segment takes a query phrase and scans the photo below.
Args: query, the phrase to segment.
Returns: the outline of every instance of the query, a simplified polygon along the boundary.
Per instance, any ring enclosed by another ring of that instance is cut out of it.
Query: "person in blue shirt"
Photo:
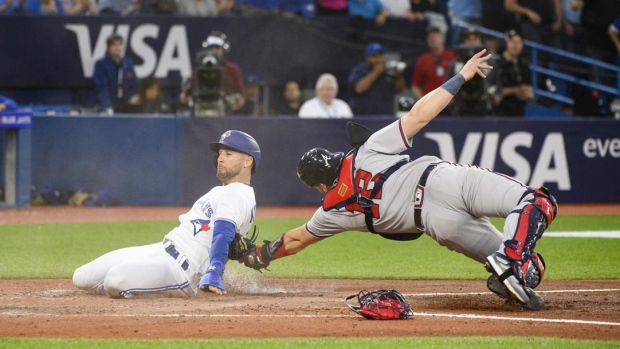
[[[380,43],[374,42],[367,45],[365,52],[365,61],[353,68],[348,77],[348,84],[352,89],[352,94],[349,103],[354,115],[389,115],[393,116],[395,111],[395,105],[394,100],[395,94],[403,91],[405,87],[405,83],[401,72],[396,69],[387,69],[383,55],[384,49]]]
[[[300,16],[307,18],[311,18],[315,16],[316,12],[316,8],[315,4],[313,0],[280,0],[280,8],[283,16],[287,17],[291,17]]]
[[[122,55],[123,49],[123,38],[117,34],[112,34],[106,41],[107,47],[107,51],[106,55],[95,63],[94,74],[93,78],[95,91],[98,105],[106,109],[107,114],[112,114],[114,109],[130,103],[130,100],[137,99],[139,80],[135,73],[133,61],[129,58]]]
[[[4,14],[9,15],[18,14],[23,12],[23,6],[20,6],[20,1],[18,0],[0,0],[0,14]]]
[[[61,0],[25,0],[23,5],[26,14],[37,15],[63,15],[64,11],[63,6]]]
[[[0,96],[0,112],[3,111],[9,111],[16,110],[18,106],[16,102],[12,99],[8,97],[1,95]]]

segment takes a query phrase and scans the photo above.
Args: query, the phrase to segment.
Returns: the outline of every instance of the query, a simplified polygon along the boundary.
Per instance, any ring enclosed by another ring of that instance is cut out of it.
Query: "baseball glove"
[[[414,315],[409,303],[403,295],[395,290],[378,290],[370,292],[364,289],[357,294],[350,295],[344,299],[350,309],[368,319],[385,320],[406,319]],[[348,301],[357,297],[359,306],[350,304]]]
[[[269,241],[265,241],[265,245],[261,246],[256,246],[248,251],[239,259],[239,263],[243,263],[247,267],[258,271],[262,273],[261,269],[270,270],[266,268],[268,268],[270,261],[264,257],[269,255],[267,249]]]
[[[229,247],[228,259],[233,260],[238,260],[243,258],[243,257],[248,251],[255,250],[256,244],[255,242],[258,236],[257,227],[255,225],[252,233],[249,238],[245,237],[238,233],[236,233],[234,238]]]

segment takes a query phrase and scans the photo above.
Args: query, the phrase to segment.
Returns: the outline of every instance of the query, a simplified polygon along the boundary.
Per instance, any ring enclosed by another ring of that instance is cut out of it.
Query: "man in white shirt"
[[[338,84],[334,75],[327,73],[320,76],[317,80],[315,88],[316,93],[315,97],[305,102],[301,107],[298,114],[300,118],[352,118],[353,114],[348,104],[343,100],[336,98],[338,91]]]

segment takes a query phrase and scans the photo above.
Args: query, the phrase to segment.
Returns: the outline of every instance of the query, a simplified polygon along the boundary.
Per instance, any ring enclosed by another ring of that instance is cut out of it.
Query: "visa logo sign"
[[[571,183],[566,150],[562,133],[553,132],[546,135],[536,161],[533,167],[526,157],[517,152],[518,148],[531,148],[534,137],[530,132],[515,132],[507,135],[500,141],[499,133],[493,132],[482,133],[478,132],[469,132],[457,159],[456,148],[451,134],[446,132],[424,132],[424,137],[435,142],[439,149],[439,157],[446,161],[475,165],[493,170],[498,155],[505,164],[514,171],[514,174],[505,173],[516,179],[533,187],[539,187],[549,183],[556,183],[559,190],[571,190]],[[476,156],[480,152],[480,159],[479,163],[474,163]]]
[[[164,78],[172,71],[178,71],[182,77],[189,77],[191,73],[191,55],[189,49],[185,25],[173,25],[167,33],[162,33],[166,38],[162,50],[158,54],[146,41],[156,39],[160,36],[160,26],[153,24],[143,24],[138,26],[130,32],[129,24],[103,24],[99,32],[95,44],[92,44],[89,28],[86,24],[66,24],[65,28],[76,35],[84,77],[89,78],[93,76],[95,62],[104,56],[107,50],[106,40],[111,34],[116,33],[124,38],[124,52],[128,48],[143,61],[140,65],[135,65],[136,75],[140,78],[153,75],[158,78]]]

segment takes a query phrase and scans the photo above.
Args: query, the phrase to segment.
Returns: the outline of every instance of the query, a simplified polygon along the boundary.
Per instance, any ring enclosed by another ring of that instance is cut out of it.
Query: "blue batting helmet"
[[[255,139],[247,133],[236,130],[229,130],[224,132],[220,138],[219,142],[213,142],[209,144],[209,148],[213,151],[217,153],[222,145],[247,154],[253,157],[254,161],[252,172],[253,174],[260,161],[261,153],[259,146]]]

